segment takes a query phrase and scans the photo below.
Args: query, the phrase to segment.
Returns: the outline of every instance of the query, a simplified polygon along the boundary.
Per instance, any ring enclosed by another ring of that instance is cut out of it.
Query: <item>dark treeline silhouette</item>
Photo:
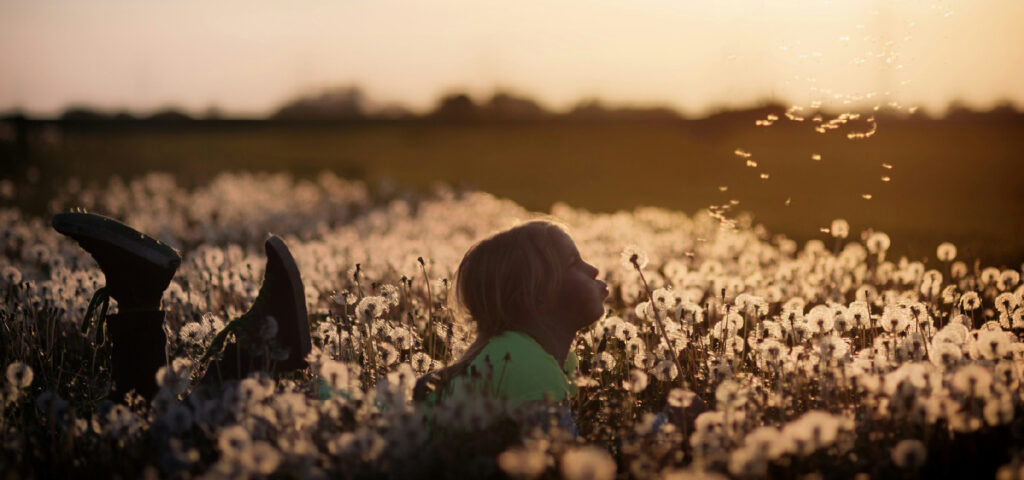
[[[372,102],[359,86],[343,86],[296,97],[285,102],[263,120],[285,122],[308,122],[402,120],[448,121],[527,121],[550,120],[585,121],[646,121],[705,120],[724,123],[759,116],[763,119],[769,115],[783,116],[787,106],[774,101],[765,101],[747,108],[717,110],[699,118],[687,117],[669,106],[612,106],[597,98],[583,99],[567,110],[560,112],[552,111],[525,95],[499,90],[481,102],[463,92],[454,92],[441,96],[431,110],[418,114],[397,103]],[[71,123],[112,122],[147,122],[176,123],[200,120],[222,121],[229,120],[261,120],[257,118],[233,118],[212,105],[203,114],[194,116],[174,108],[166,108],[150,114],[140,114],[122,110],[113,112],[82,105],[71,105],[56,119],[31,118],[37,120],[55,120]],[[1024,113],[1007,101],[987,110],[972,109],[955,100],[941,119],[965,121],[1010,120],[1022,117]],[[923,112],[910,114],[884,109],[876,115],[927,119]],[[30,118],[21,111],[15,110],[7,114],[0,114],[0,119]],[[800,114],[808,118],[818,113],[835,115],[839,112],[805,111]]]

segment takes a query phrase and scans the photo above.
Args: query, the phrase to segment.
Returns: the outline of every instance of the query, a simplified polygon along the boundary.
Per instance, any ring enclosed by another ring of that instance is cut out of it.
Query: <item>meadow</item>
[[[936,243],[915,257],[896,254],[904,246],[878,226],[862,235],[857,210],[820,221],[828,230],[800,243],[744,214],[646,207],[603,213],[572,206],[578,194],[597,202],[625,191],[654,195],[686,195],[661,173],[674,169],[637,153],[635,163],[613,167],[644,174],[600,185],[574,181],[589,169],[613,168],[598,148],[574,153],[574,163],[531,168],[519,163],[487,170],[560,190],[563,201],[544,211],[568,226],[581,251],[612,289],[603,318],[580,334],[573,347],[580,359],[579,394],[569,405],[578,437],[541,412],[522,412],[488,398],[469,398],[428,409],[411,402],[414,378],[458,358],[474,334],[449,303],[452,272],[474,240],[537,214],[518,203],[476,190],[438,185],[418,191],[384,189],[327,172],[303,174],[211,173],[202,181],[153,172],[145,161],[129,172],[115,149],[106,153],[112,164],[65,165],[76,172],[114,168],[132,180],[62,180],[45,204],[54,212],[81,206],[122,220],[182,250],[184,261],[163,300],[167,321],[169,366],[159,375],[162,390],[154,401],[117,404],[104,399],[109,390],[108,346],[99,323],[87,316],[90,298],[104,278],[89,256],[50,228],[47,217],[15,205],[0,209],[0,291],[4,295],[0,365],[4,370],[0,470],[17,477],[102,476],[185,478],[409,478],[808,478],[1021,477],[1024,473],[1024,403],[1021,386],[1024,363],[1024,288],[1018,263],[1008,268],[980,262],[957,243]],[[302,271],[314,345],[309,369],[290,375],[258,374],[211,389],[195,385],[206,366],[200,356],[218,329],[249,307],[262,279],[262,241],[269,231],[285,238]],[[145,158],[164,156],[183,171],[202,172],[202,159],[177,154],[177,139]],[[391,170],[398,180],[448,167],[425,159],[420,166]],[[698,397],[709,407],[691,423],[675,421]],[[520,162],[536,147],[499,133]],[[450,141],[471,152],[469,141],[403,133],[411,143]],[[988,232],[1020,230],[1015,218],[1001,218]],[[935,167],[918,185],[962,170]],[[921,221],[961,233],[967,228],[930,217]],[[340,394],[317,400],[321,380]],[[348,132],[370,152],[375,137]],[[245,156],[215,151],[229,162],[246,162]],[[246,152],[280,137],[255,138]],[[1016,195],[991,189],[971,190],[977,195]],[[822,177],[799,180],[846,188]],[[971,169],[1003,168],[979,159]],[[719,161],[732,161],[732,139],[720,140],[731,147]],[[659,159],[679,154],[667,145]]]
[[[217,173],[237,171],[286,171],[300,178],[312,178],[322,170],[365,181],[369,188],[427,191],[436,182],[479,189],[514,201],[531,210],[548,211],[557,202],[604,213],[655,205],[688,213],[729,204],[734,212],[747,211],[769,229],[803,242],[817,238],[834,218],[846,218],[857,232],[872,229],[888,232],[898,254],[920,259],[933,257],[936,244],[955,242],[965,254],[991,265],[1019,266],[1024,257],[1024,197],[1024,178],[1019,162],[1024,148],[1024,116],[1017,114],[966,114],[940,119],[879,112],[874,136],[852,140],[846,135],[869,131],[868,114],[821,134],[814,128],[838,118],[825,113],[823,122],[790,121],[780,107],[724,113],[701,120],[509,121],[373,121],[325,122],[201,121],[161,122],[128,121],[34,122],[29,128],[26,166],[36,167],[37,190],[20,175],[3,175],[19,186],[14,204],[33,204],[33,212],[49,212],[49,198],[70,178],[102,184],[115,174],[126,180],[154,171],[171,173],[185,186],[207,184]],[[0,157],[12,158],[10,146],[0,134]],[[770,114],[782,118],[770,126],[755,125]],[[736,149],[752,154],[749,159],[736,156]]]

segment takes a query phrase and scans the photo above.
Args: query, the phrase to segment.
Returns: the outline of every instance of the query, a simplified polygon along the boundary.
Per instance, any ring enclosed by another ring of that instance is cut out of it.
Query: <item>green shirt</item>
[[[555,402],[561,402],[576,395],[577,391],[573,378],[578,367],[578,359],[574,352],[569,351],[564,364],[560,367],[554,357],[529,335],[518,331],[507,331],[492,338],[470,364],[469,370],[475,369],[486,377],[488,371],[494,371],[490,376],[489,392],[517,404],[523,402],[549,399]],[[466,382],[473,381],[468,373],[452,379],[449,387],[442,395],[466,386]]]

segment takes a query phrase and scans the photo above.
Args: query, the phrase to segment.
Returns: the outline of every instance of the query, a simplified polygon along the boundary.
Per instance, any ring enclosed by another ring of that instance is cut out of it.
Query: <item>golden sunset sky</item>
[[[281,0],[0,0],[0,111],[17,108],[39,115],[55,114],[70,104],[143,111],[173,106],[197,113],[213,105],[233,115],[263,115],[295,95],[348,84],[360,84],[372,99],[397,102],[419,111],[430,108],[441,93],[464,90],[482,98],[499,88],[523,93],[556,110],[568,108],[582,98],[598,97],[614,104],[666,104],[693,115],[728,106],[745,106],[768,98],[799,105],[868,106],[893,102],[938,113],[954,100],[982,109],[1007,100],[1024,107],[1024,0],[901,1],[897,0],[519,0],[513,1]]]

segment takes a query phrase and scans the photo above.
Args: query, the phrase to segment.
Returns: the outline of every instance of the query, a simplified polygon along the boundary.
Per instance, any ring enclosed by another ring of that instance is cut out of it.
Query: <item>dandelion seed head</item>
[[[629,270],[636,269],[642,269],[646,267],[648,262],[648,258],[645,252],[635,245],[627,245],[622,251],[620,256],[622,265]]]
[[[963,294],[960,298],[959,304],[962,309],[966,311],[971,312],[977,310],[981,305],[981,300],[977,292],[972,291],[968,291]]]
[[[629,373],[628,379],[624,380],[623,387],[628,391],[634,393],[639,393],[646,389],[648,385],[648,375],[641,370],[637,369],[631,369]]]
[[[906,439],[897,443],[891,450],[891,458],[894,464],[898,467],[905,470],[916,470],[925,464],[927,457],[927,450],[924,444],[920,440],[914,439]]]
[[[8,365],[6,369],[6,378],[9,384],[14,388],[20,390],[28,387],[32,382],[34,378],[34,373],[32,368],[28,365],[19,361],[15,361]]]
[[[674,388],[668,393],[667,402],[670,406],[677,408],[686,408],[692,405],[697,396],[695,392],[678,388]]]
[[[615,478],[616,470],[616,464],[608,452],[598,447],[588,446],[570,448],[561,458],[561,470],[563,477],[567,480],[611,480]]]
[[[356,309],[356,313],[360,321],[365,323],[369,323],[383,316],[387,310],[387,302],[383,297],[377,296],[367,296],[358,302]]]
[[[957,254],[957,250],[955,245],[949,242],[942,242],[937,248],[936,254],[938,259],[944,262],[949,262],[955,259]]]
[[[831,235],[836,238],[846,238],[849,234],[849,225],[847,221],[843,219],[836,219],[832,221],[830,229]]]
[[[867,239],[865,245],[869,252],[876,254],[886,252],[889,248],[891,244],[889,236],[883,232],[873,232]]]
[[[538,477],[547,469],[547,456],[544,452],[533,449],[520,447],[512,447],[499,454],[497,458],[498,466],[510,477],[518,479],[533,479]]]

